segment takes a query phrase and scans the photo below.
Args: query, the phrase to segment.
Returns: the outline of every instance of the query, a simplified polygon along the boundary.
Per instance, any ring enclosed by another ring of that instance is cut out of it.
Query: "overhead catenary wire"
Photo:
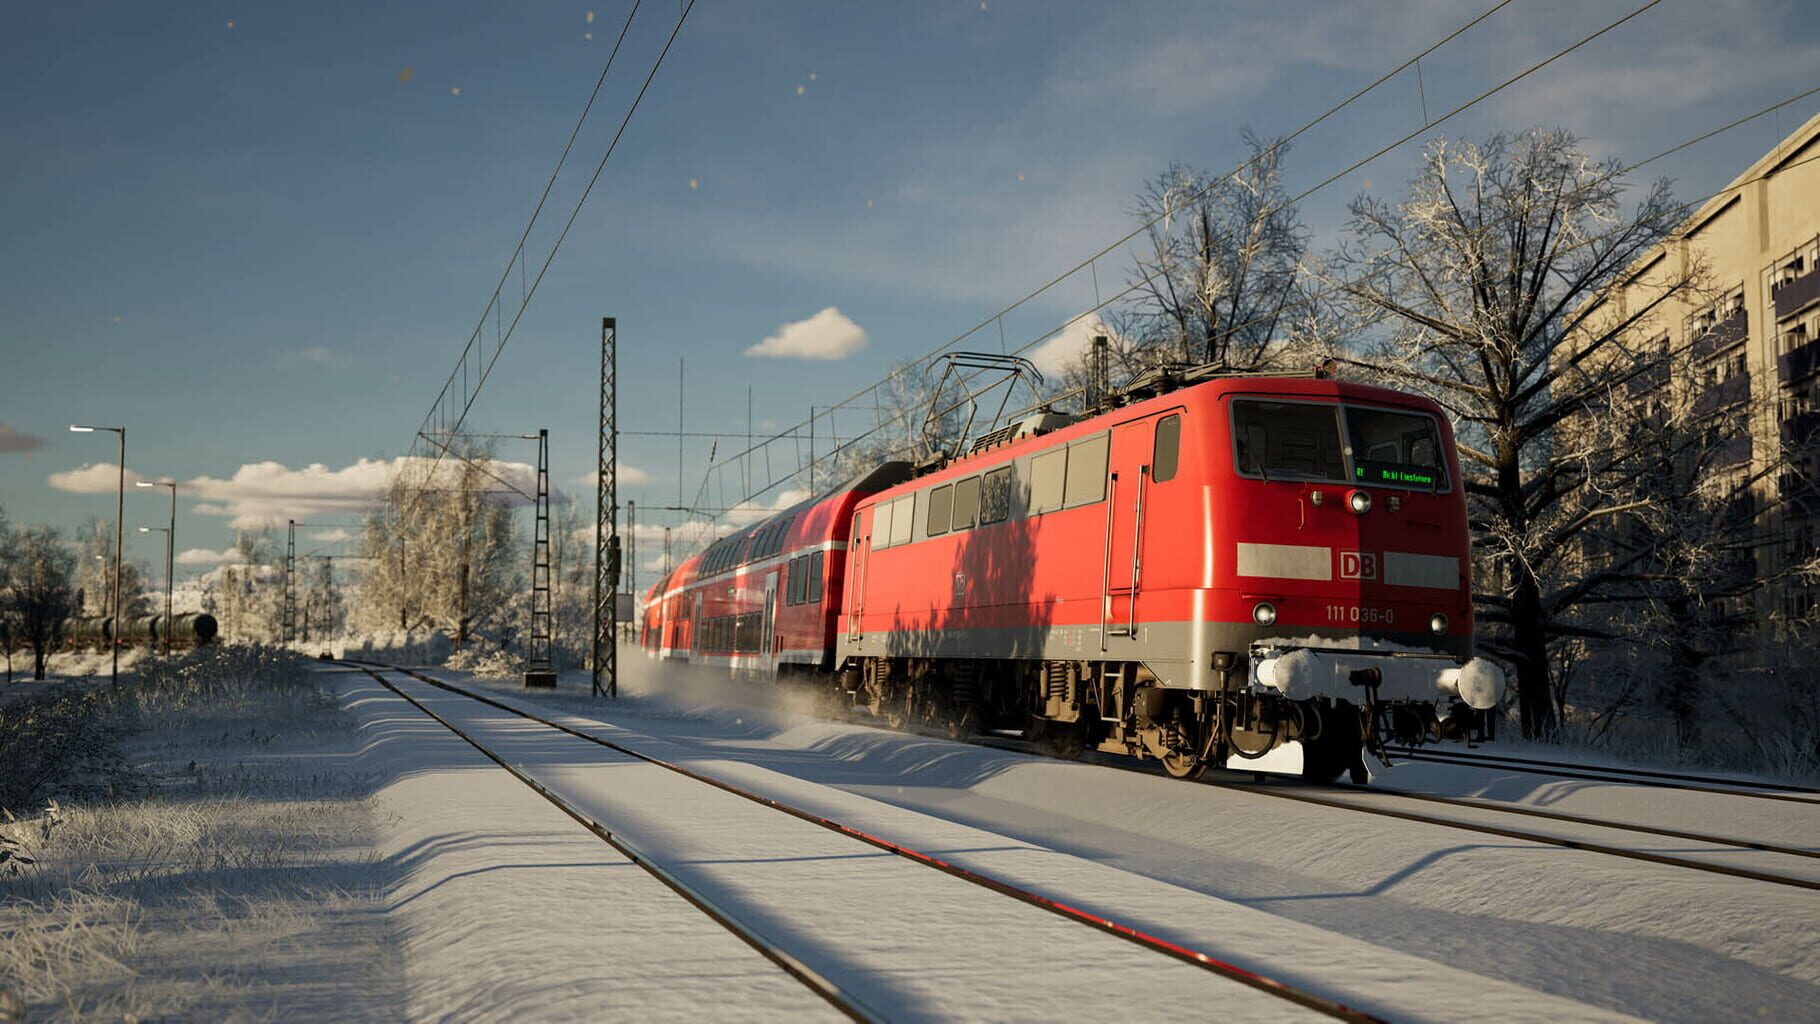
[[[1618,176],[1631,173],[1733,129],[1775,113],[1820,92],[1818,85],[1739,117],[1655,153],[1639,161],[1614,167],[1611,171],[1580,187],[1581,191],[1602,185]],[[1638,9],[1562,51],[1436,119],[1435,125],[1465,110],[1558,59],[1567,52],[1582,46],[1646,9],[1652,4]],[[1141,279],[1112,295],[1100,298],[1092,307],[1069,318],[1059,326],[1039,334],[1012,352],[1022,353],[1068,329],[1081,320],[1112,305],[1144,285]],[[1765,179],[1774,173],[1820,160],[1820,155],[1786,164],[1689,201],[1685,205],[1691,209]],[[905,410],[881,421],[816,461],[824,461],[839,456],[847,447],[902,421],[904,416],[917,410]],[[1414,133],[1286,202],[1292,203],[1337,180],[1414,137]],[[1305,309],[1343,289],[1344,284],[1323,288],[1286,307],[1284,312]],[[743,505],[734,506],[741,511],[762,509],[751,501],[794,478],[795,472],[771,480],[767,485],[750,493]],[[1388,313],[1379,313],[1357,327],[1364,330],[1388,319]],[[1595,236],[1574,245],[1574,250],[1601,241],[1605,236]],[[1232,326],[1233,331],[1260,321],[1254,320]],[[888,454],[899,454],[904,450],[900,445]]]
[[[1650,0],[1436,117],[1426,119],[1420,128],[1407,133],[1288,199],[1284,205],[1296,203],[1451,119],[1546,68],[1659,5],[1663,0]],[[910,364],[920,365],[1031,300],[1159,222],[1161,214],[1026,295]],[[1277,143],[1278,147],[1301,135],[1507,5],[1501,2],[1333,107]],[[1046,332],[1010,353],[1020,354],[1136,290],[1137,282],[1085,312],[1072,317],[1059,328]],[[836,404],[837,408],[885,385],[909,369],[908,365]],[[748,494],[747,501],[765,493],[795,476],[794,472]],[[792,435],[803,426],[799,424],[760,442],[761,446]],[[1198,195],[1244,168],[1244,163],[1203,187]],[[875,434],[886,425],[881,423],[855,437],[855,442]],[[750,449],[728,456],[720,465],[750,455]],[[823,458],[833,458],[852,444],[838,445]],[[892,420],[902,420],[902,412]]]
[[[827,408],[841,408],[887,385],[914,366],[920,366],[995,322],[1002,328],[1002,318],[1050,290],[1084,269],[1090,269],[1101,259],[1161,221],[1164,215],[1158,215],[964,331],[886,375],[883,379],[857,391]],[[1265,151],[1267,156],[1322,124],[1426,57],[1503,9],[1515,0],[1500,0],[1495,4],[1424,49],[1354,92],[1276,142]],[[806,425],[805,420],[722,460],[727,463],[748,455],[757,448],[790,437]],[[1242,171],[1252,160],[1246,159],[1224,174],[1216,176],[1187,198],[1190,202]]]
[[[468,353],[481,335],[488,313],[495,310],[514,263],[518,264],[523,288],[524,248],[583,127],[593,108],[607,77],[613,66],[642,0],[634,0],[618,33],[613,46],[555,165],[541,192],[530,217],[475,328],[463,350],[457,370],[453,369],[419,430],[426,432],[437,408],[452,386],[457,372],[466,373]],[[528,291],[521,290],[521,304],[528,300]]]
[[[465,396],[462,408],[455,421],[442,432],[460,433],[475,399],[489,377],[506,344],[512,336],[564,243],[662,65],[695,6],[695,0],[687,0],[667,38],[632,100],[582,192],[575,203],[560,232],[531,282],[517,311],[500,336],[499,341],[474,384],[473,391]],[[439,450],[431,467],[432,473],[443,457]],[[435,416],[437,407],[433,407],[426,423]]]

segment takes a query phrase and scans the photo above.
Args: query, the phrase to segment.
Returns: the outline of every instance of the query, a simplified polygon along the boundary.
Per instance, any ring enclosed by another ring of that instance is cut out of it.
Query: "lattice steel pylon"
[[[296,523],[294,519],[288,521],[286,554],[284,569],[284,585],[282,623],[282,641],[287,644],[293,641],[295,630],[295,545]]]
[[[532,688],[554,688],[556,684],[552,635],[552,583],[548,466],[548,429],[540,429],[537,436],[538,454],[534,525],[530,627],[522,685]]]
[[[595,564],[593,599],[592,693],[597,696],[617,697],[617,595],[620,572],[620,553],[617,526],[616,318],[603,316],[601,336],[600,418],[599,422]]]

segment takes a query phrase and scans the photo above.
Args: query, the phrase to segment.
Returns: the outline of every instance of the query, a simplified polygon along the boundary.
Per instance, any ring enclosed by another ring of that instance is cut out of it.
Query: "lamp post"
[[[69,429],[73,432],[86,433],[100,431],[113,432],[118,435],[119,445],[116,526],[116,545],[114,554],[113,607],[112,668],[111,681],[113,686],[118,687],[119,641],[123,603],[121,591],[123,532],[124,469],[126,439],[126,428],[72,424]]]
[[[169,489],[171,498],[169,526],[166,530],[167,536],[165,625],[166,633],[164,648],[167,656],[171,653],[174,575],[174,539],[175,515],[177,500],[177,484],[173,481],[136,481],[136,487],[141,488],[165,487]],[[148,532],[146,528],[141,528],[142,532]]]
[[[167,657],[170,653],[170,640],[172,631],[171,614],[171,596],[172,592],[170,576],[172,559],[171,555],[172,541],[172,532],[170,528],[142,526],[138,528],[140,533],[160,532],[166,535],[167,556],[166,561],[166,591],[165,614],[162,622],[164,633],[164,652]]]

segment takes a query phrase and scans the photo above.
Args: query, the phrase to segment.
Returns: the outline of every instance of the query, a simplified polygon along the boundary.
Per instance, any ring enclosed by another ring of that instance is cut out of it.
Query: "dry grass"
[[[29,863],[0,865],[0,986],[24,1001],[32,1020],[254,1020],[382,1017],[396,994],[397,962],[387,940],[379,871],[370,850],[366,795],[372,780],[345,770],[300,767],[292,752],[349,749],[353,730],[292,654],[229,647],[170,662],[150,663],[121,691],[89,689],[82,704],[37,717],[58,722],[87,761],[37,773],[62,800],[4,827]],[[92,785],[96,757],[118,769],[99,789]]]

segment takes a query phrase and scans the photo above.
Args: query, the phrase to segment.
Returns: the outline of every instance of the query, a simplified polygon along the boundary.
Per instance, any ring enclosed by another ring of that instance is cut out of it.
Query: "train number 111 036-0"
[[[1394,623],[1394,609],[1352,605],[1328,604],[1325,608],[1327,621],[1331,623],[1342,623],[1376,625],[1390,625]]]

